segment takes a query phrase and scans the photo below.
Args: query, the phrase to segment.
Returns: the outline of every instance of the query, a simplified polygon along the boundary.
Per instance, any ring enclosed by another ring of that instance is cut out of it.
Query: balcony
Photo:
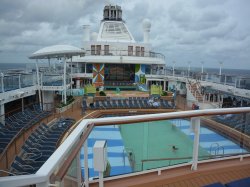
[[[138,64],[165,64],[165,57],[163,54],[159,53],[142,51],[116,50],[94,50],[96,51],[91,50],[87,50],[84,57],[75,59],[75,61],[79,62],[98,63],[117,63]]]

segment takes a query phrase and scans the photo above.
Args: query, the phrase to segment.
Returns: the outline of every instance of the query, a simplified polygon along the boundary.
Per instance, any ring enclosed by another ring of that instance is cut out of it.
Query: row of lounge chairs
[[[250,123],[247,121],[246,123],[243,118],[243,114],[227,114],[229,115],[215,116],[214,115],[213,120],[217,122],[225,125],[242,132],[246,134],[250,135]]]
[[[171,109],[174,107],[170,104],[169,104],[167,100],[159,99],[155,101],[151,100],[147,97],[131,97],[128,99],[114,99],[102,101],[98,101],[98,100],[88,106],[87,101],[84,99],[82,103],[82,106],[83,110],[90,109],[106,109],[127,108],[131,109],[152,108],[160,108]]]
[[[34,174],[46,161],[54,152],[56,149],[59,141],[67,130],[75,123],[75,120],[70,118],[66,118],[64,119],[60,119],[52,124],[50,127],[43,123],[39,125],[39,126],[29,137],[25,142],[25,143],[22,147],[21,153],[17,156],[11,165],[10,172],[13,174],[17,175],[30,174]]]
[[[47,117],[52,113],[50,112],[41,110],[39,106],[38,105],[34,105],[30,108],[26,108],[24,111],[16,113],[12,115],[5,118],[5,124],[4,126],[1,122],[0,125],[0,153],[1,153],[16,135],[23,130],[25,130]]]
[[[111,81],[105,81],[104,84],[106,86],[134,86],[134,82],[128,81],[121,81],[119,82],[115,81],[117,82]]]

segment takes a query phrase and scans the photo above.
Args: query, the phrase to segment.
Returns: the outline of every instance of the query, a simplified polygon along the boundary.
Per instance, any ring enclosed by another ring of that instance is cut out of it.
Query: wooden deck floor
[[[117,186],[122,187],[201,187],[205,185],[210,184],[217,182],[220,182],[224,184],[232,181],[248,177],[250,177],[250,158],[246,158],[242,161],[238,160],[233,160],[221,161],[212,163],[200,164],[197,171],[191,171],[189,166],[163,171],[159,176],[157,172],[131,177],[125,177],[121,179],[107,181],[104,183],[105,187],[113,187]],[[92,187],[98,186],[98,183],[89,185]]]

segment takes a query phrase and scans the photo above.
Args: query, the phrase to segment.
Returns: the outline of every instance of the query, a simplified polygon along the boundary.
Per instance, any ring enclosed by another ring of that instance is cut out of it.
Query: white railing
[[[250,112],[250,107],[245,107],[241,108],[214,109],[187,111],[166,113],[154,114],[132,116],[122,117],[99,118],[97,119],[86,119],[82,120],[68,137],[58,148],[52,155],[35,174],[30,175],[26,175],[3,177],[0,178],[0,187],[22,186],[35,184],[39,187],[51,186],[55,186],[55,184],[50,184],[50,178],[53,173],[63,168],[64,167],[63,163],[70,155],[70,153],[75,146],[86,133],[89,125],[93,124],[97,125],[120,124],[127,124],[132,123],[140,121],[140,122],[161,120],[172,119],[191,118],[192,124],[195,134],[194,149],[192,161],[192,168],[190,169],[197,170],[199,161],[198,162],[198,157],[199,135],[200,117],[203,116],[220,115],[227,114],[246,113]],[[136,173],[128,174],[130,176],[134,176],[156,170],[155,168],[154,170],[141,171]],[[235,158],[242,158],[250,155],[239,155]],[[121,178],[125,176],[122,175],[114,178]],[[178,166],[171,166],[171,168],[178,167]],[[208,160],[204,162],[209,162],[212,160]],[[164,168],[159,168],[160,171]],[[227,160],[228,158],[222,158]]]

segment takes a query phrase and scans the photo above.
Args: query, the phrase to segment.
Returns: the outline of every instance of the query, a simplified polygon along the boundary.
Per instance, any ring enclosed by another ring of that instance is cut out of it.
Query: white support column
[[[104,173],[100,171],[99,174],[99,187],[104,187],[103,174]]]
[[[4,116],[5,112],[5,108],[4,104],[1,104],[0,107],[0,121],[4,126],[5,124],[5,114]]]
[[[46,187],[50,186],[49,181],[47,181],[45,182],[36,184],[36,187]]]
[[[4,74],[2,73],[0,73],[1,77],[1,87],[0,90],[1,88],[3,94],[4,91],[4,83],[3,78],[4,80]]]
[[[194,135],[193,152],[193,157],[191,170],[197,170],[198,161],[199,151],[199,143],[200,127],[200,118],[198,117],[193,117],[192,119],[191,117],[191,122],[193,133],[194,131]]]
[[[79,89],[80,87],[80,80],[78,78],[76,81],[76,88]]]
[[[86,187],[89,187],[89,183],[88,168],[88,144],[87,139],[84,143],[84,182]]]
[[[39,101],[40,109],[41,107],[41,90],[40,83],[39,72],[38,63],[38,59],[36,59],[36,64],[37,78],[37,87],[38,91]]]
[[[164,79],[163,90],[166,91],[166,81]]]
[[[79,151],[77,155],[77,179],[78,187],[81,187],[82,178],[81,175],[81,166],[80,157],[81,153],[80,155],[81,152]]]
[[[19,90],[21,87],[21,75],[20,73],[18,78],[19,82]]]
[[[67,100],[66,93],[66,57],[64,57],[64,70],[63,79],[64,83],[63,81],[64,85],[63,88],[64,86],[64,104],[66,104],[67,103],[66,98]]]
[[[72,55],[71,57],[71,70],[70,79],[70,83],[71,95],[73,95],[72,84]]]

